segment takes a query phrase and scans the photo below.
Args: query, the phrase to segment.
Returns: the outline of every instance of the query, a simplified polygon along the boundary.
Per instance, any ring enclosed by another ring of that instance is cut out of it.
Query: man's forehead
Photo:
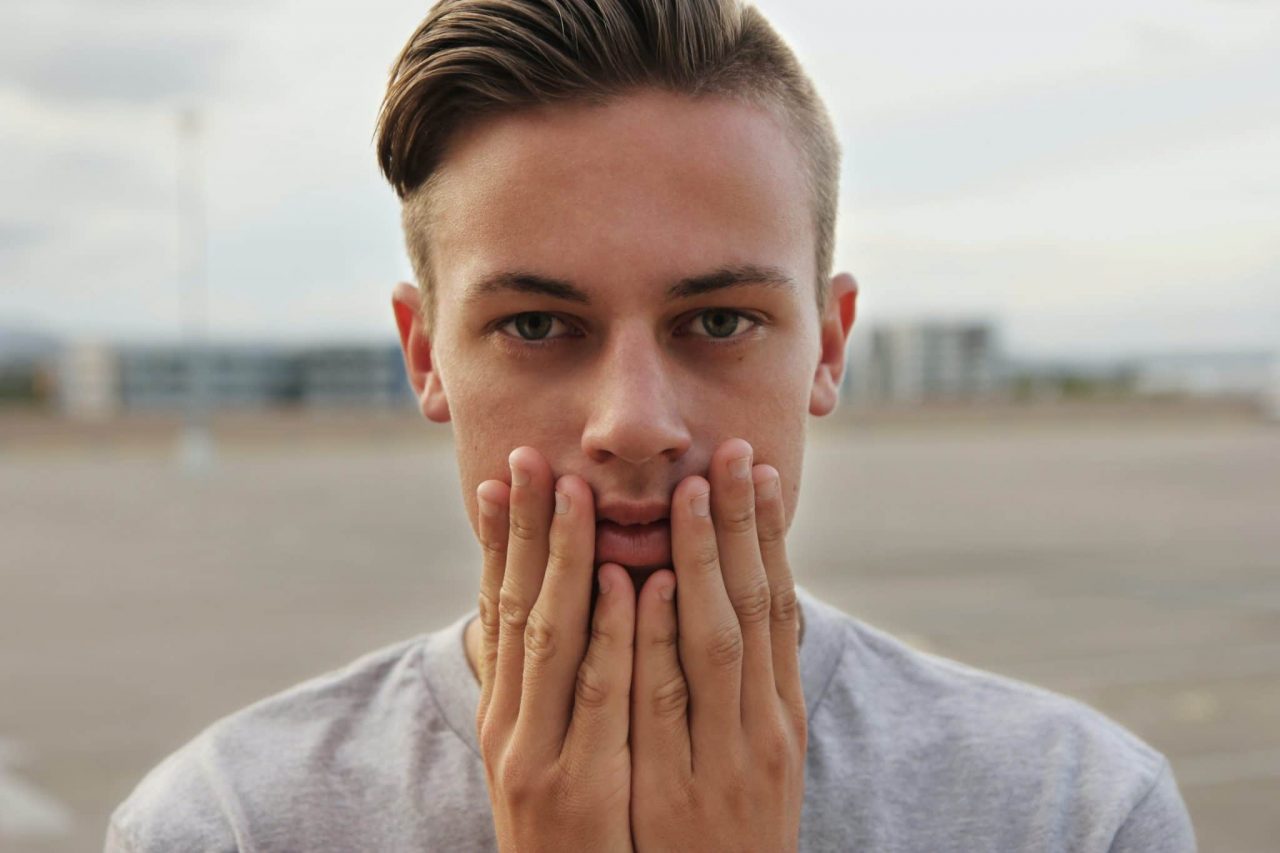
[[[735,153],[747,153],[758,168],[775,168],[781,162],[768,155],[777,150],[786,162],[784,168],[803,170],[804,158],[780,110],[728,96],[695,96],[653,89],[641,89],[617,95],[603,102],[568,102],[521,107],[467,121],[453,133],[440,160],[440,172],[449,173],[471,162],[486,170],[502,169],[514,163],[521,171],[541,167],[562,173],[584,171],[601,166],[609,168],[635,157],[647,162],[656,156],[673,155],[675,160],[691,160],[702,148],[714,152],[718,159],[731,160]]]
[[[711,106],[673,95],[670,100],[621,102],[613,106],[515,115],[482,124],[453,146],[433,189],[430,236],[437,272],[469,270],[466,280],[520,273],[575,279],[646,268],[674,285],[684,279],[750,266],[773,269],[765,279],[802,278],[812,255],[812,222],[801,161],[781,130],[761,111],[734,103]]]

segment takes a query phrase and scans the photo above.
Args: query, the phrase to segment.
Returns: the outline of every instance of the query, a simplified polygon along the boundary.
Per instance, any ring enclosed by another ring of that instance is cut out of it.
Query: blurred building
[[[1137,393],[1150,396],[1231,397],[1265,400],[1275,392],[1275,385],[1280,374],[1280,354],[1266,351],[1242,351],[1238,352],[1195,352],[1154,355],[1135,358],[1129,362]]]
[[[293,406],[391,407],[410,403],[414,400],[405,375],[400,348],[394,344],[307,346],[216,344],[193,351],[178,345],[131,345],[71,344],[62,349],[57,373],[59,406],[66,414],[83,417],[104,416],[118,411],[181,410],[194,399],[212,409]]]
[[[312,348],[300,353],[298,358],[299,398],[304,404],[320,406],[349,406],[372,405],[390,406],[413,401],[405,371],[403,357],[399,346],[392,345],[383,347],[337,346]]]
[[[866,335],[853,335],[843,392],[846,399],[855,404],[893,403],[915,403],[931,401],[988,399],[1005,395],[1007,383],[995,325],[988,321],[925,320],[925,321],[874,324]]]
[[[56,377],[51,374],[60,343],[56,338],[48,334],[6,324],[0,326],[0,405],[46,405],[56,385]]]
[[[121,350],[118,357],[121,406],[129,410],[182,408],[195,393],[211,408],[261,407],[297,402],[298,372],[295,354],[269,346],[208,346],[192,353],[177,346],[133,346]]]
[[[107,344],[96,342],[79,342],[62,347],[57,356],[54,374],[56,378],[56,398],[61,411],[70,416],[82,419],[104,419],[116,414],[122,406],[119,355],[115,348]]]

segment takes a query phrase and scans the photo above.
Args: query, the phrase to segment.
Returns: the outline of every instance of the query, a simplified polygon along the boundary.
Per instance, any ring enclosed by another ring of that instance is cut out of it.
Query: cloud
[[[107,42],[80,34],[74,42],[47,53],[15,52],[0,62],[0,73],[14,83],[40,96],[73,100],[121,101],[138,103],[173,102],[205,94],[214,88],[218,70],[230,52],[231,43],[204,36],[176,35],[159,42],[152,37],[118,36]]]
[[[1248,131],[1276,115],[1268,108],[1280,83],[1273,44],[1163,73],[1126,78],[1092,75],[1072,81],[1050,84],[1031,82],[1019,88],[898,119],[881,121],[854,135],[847,173],[849,193],[861,202],[873,204],[890,199],[905,202],[1005,189],[1038,177],[1113,164]]]
[[[82,0],[8,0],[0,14],[0,84],[42,99],[147,105],[206,97],[217,89],[222,72],[234,61],[239,29],[249,11],[233,2],[220,11],[213,3],[93,2]]]
[[[1105,4],[1048,4],[1011,0],[865,2],[760,0],[816,77],[846,142],[846,180],[838,254],[863,284],[861,323],[915,311],[980,311],[1009,319],[1009,339],[1030,346],[1165,344],[1217,335],[1226,344],[1274,333],[1280,288],[1275,211],[1280,204],[1280,170],[1272,153],[1280,117],[1275,101],[1280,14],[1277,5],[1206,3],[1201,0],[1120,0]],[[388,288],[407,273],[394,197],[376,171],[370,136],[389,65],[430,4],[424,0],[375,0],[360,6],[313,0],[0,0],[0,312],[36,318],[71,334],[167,336],[179,327],[176,109],[196,102],[203,110],[212,332],[220,336],[386,335]]]
[[[6,221],[0,220],[0,257],[12,254],[39,246],[50,234],[50,229],[40,226],[28,221]]]

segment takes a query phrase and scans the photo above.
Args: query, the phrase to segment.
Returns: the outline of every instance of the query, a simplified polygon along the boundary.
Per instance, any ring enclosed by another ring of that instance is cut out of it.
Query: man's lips
[[[595,552],[595,563],[616,562],[628,568],[653,568],[671,565],[671,542],[669,519],[662,519],[651,523],[625,525],[610,521],[600,521],[597,525]]]

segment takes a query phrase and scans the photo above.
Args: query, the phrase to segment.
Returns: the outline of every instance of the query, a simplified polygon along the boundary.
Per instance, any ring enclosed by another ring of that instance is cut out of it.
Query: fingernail
[[[514,460],[510,460],[510,464],[512,481],[513,486],[526,486],[530,481],[530,476],[527,470],[517,465]]]
[[[607,594],[612,586],[612,580],[601,572],[598,572],[597,577],[599,590],[600,594]]]
[[[558,490],[555,493],[555,513],[563,515],[569,512],[571,501],[569,496]]]
[[[709,492],[703,492],[692,497],[691,506],[693,512],[696,516],[705,517],[709,515]]]
[[[758,485],[756,489],[757,499],[766,500],[774,498],[779,493],[779,477],[770,476],[764,483]]]
[[[659,592],[660,598],[665,601],[672,601],[674,594],[674,586],[669,585],[661,588]]]
[[[751,472],[751,456],[746,456],[731,461],[729,466],[731,474],[738,479],[745,479],[749,477]]]
[[[499,514],[499,507],[496,503],[478,495],[478,502],[481,513],[488,517],[493,517]]]

